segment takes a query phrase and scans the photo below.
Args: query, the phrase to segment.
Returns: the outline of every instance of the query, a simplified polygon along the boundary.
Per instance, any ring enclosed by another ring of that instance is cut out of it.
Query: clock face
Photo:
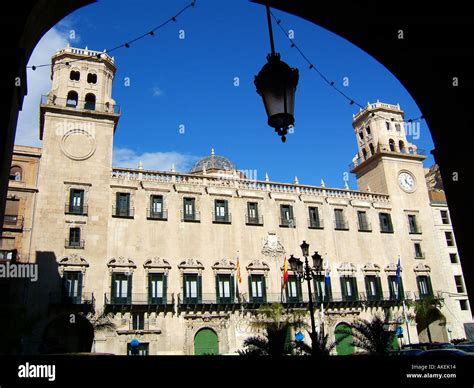
[[[400,172],[398,180],[399,180],[399,184],[402,189],[408,192],[410,192],[414,191],[415,187],[415,182],[414,178],[410,173],[406,172]]]

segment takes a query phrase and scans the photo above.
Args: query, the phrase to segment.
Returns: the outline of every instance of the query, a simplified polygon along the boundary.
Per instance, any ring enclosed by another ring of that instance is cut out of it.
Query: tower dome
[[[211,155],[203,158],[196,162],[191,169],[190,173],[198,173],[219,172],[217,171],[232,173],[236,168],[235,164],[227,158],[219,155],[215,155],[214,149],[211,150]]]

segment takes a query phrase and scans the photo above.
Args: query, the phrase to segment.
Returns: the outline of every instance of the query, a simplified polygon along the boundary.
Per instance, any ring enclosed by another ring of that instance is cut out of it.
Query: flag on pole
[[[288,265],[287,260],[285,255],[284,259],[283,274],[283,278],[282,289],[284,289],[288,280]]]
[[[396,268],[397,289],[397,298],[400,297],[400,293],[401,287],[400,288],[401,274],[401,269],[400,258],[400,254],[398,257],[398,262]]]

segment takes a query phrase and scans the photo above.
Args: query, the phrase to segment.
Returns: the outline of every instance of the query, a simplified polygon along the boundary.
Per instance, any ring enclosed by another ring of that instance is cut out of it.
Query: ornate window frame
[[[65,271],[75,271],[80,270],[83,275],[83,286],[84,282],[86,270],[89,266],[89,263],[81,256],[76,254],[72,254],[64,257],[58,262],[59,272],[61,277],[63,277]]]

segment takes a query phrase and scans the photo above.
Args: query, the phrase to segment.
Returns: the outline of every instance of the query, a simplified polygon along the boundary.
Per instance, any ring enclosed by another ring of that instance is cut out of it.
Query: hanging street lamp
[[[270,9],[267,4],[266,9],[271,48],[271,53],[267,55],[267,62],[262,68],[255,78],[254,82],[258,93],[262,98],[268,118],[268,125],[274,128],[277,133],[281,138],[282,142],[286,142],[286,136],[288,132],[288,128],[294,124],[294,105],[296,88],[298,83],[299,75],[298,69],[292,68],[280,59],[280,54],[275,52],[273,38]]]

